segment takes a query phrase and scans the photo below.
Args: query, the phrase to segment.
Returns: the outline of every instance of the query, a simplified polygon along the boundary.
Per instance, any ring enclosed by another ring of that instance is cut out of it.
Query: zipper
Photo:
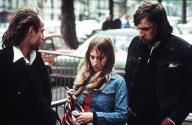
[[[152,46],[150,52],[147,62],[148,65],[151,59],[152,54],[155,49],[159,47],[160,41],[159,41],[155,43],[156,44]]]

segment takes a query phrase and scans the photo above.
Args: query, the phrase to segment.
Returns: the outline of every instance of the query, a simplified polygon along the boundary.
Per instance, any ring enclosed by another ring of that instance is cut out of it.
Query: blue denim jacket
[[[128,114],[128,96],[126,84],[124,79],[116,73],[113,72],[110,80],[105,87],[101,90],[93,90],[91,97],[90,104],[90,111],[95,111],[97,115],[97,121],[98,125],[123,125],[126,123]],[[80,105],[83,105],[84,98],[84,94],[83,93],[78,96],[78,101]]]

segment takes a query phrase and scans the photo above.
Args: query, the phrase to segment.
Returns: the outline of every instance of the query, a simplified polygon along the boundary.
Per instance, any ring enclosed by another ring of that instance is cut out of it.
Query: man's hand
[[[161,125],[174,125],[172,121],[168,118],[166,118],[161,121]]]
[[[83,123],[87,123],[93,121],[93,113],[91,112],[79,112],[81,113],[78,112],[73,115],[76,117],[78,123],[83,124]]]
[[[130,114],[130,115],[135,117],[136,115],[137,114],[133,111],[132,110],[129,106],[128,110],[128,114]]]

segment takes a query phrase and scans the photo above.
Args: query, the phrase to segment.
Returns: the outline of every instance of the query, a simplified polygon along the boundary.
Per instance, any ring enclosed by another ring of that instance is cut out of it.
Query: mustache
[[[140,40],[144,43],[149,43],[153,40],[150,39],[146,39],[145,37],[139,37]]]
[[[144,42],[148,41],[150,40],[148,40],[143,37],[139,37],[140,40]]]

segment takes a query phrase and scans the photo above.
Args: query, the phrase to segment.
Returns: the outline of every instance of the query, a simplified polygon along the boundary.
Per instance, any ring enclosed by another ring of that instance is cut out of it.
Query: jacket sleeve
[[[111,125],[124,125],[126,123],[128,114],[128,105],[127,90],[125,82],[123,78],[122,79],[116,80],[116,82],[120,82],[119,83],[115,89],[116,90],[115,94],[115,98],[114,111],[112,112],[96,112],[97,118],[97,124],[102,125],[110,124]]]
[[[43,86],[42,90],[43,92],[42,96],[40,96],[37,102],[38,111],[39,115],[43,119],[48,122],[46,123],[48,124],[55,124],[56,120],[58,120],[59,122],[60,119],[58,115],[51,107],[52,96],[51,89],[51,85],[49,81],[49,77],[45,66],[42,58],[40,54],[41,53],[37,53],[37,61],[36,65],[39,66],[40,71],[42,75],[43,82]]]
[[[184,58],[185,62],[185,68],[184,66],[185,75],[184,82],[182,83],[184,87],[183,94],[180,100],[175,107],[174,111],[173,109],[172,111],[168,116],[170,119],[174,121],[176,125],[179,124],[181,124],[183,122],[190,112],[192,112],[192,76],[191,78],[192,70],[192,48],[191,46],[189,51],[185,51],[185,53],[182,58]]]
[[[126,58],[125,72],[124,77],[127,87],[127,88],[131,88],[129,86],[132,80],[132,76],[133,72],[134,68],[133,70],[134,67],[132,65],[134,59],[132,58],[136,55],[135,54],[137,48],[138,36],[134,38],[133,39],[130,44],[128,49],[127,60]]]
[[[129,58],[129,57],[131,53],[131,49],[133,48],[133,43],[134,45],[133,41],[134,40],[132,40],[128,48],[127,59],[126,60],[125,71],[124,78],[127,84],[129,82],[127,81],[128,79],[127,80],[128,74],[128,67],[129,63],[128,65],[129,61],[128,62]]]

